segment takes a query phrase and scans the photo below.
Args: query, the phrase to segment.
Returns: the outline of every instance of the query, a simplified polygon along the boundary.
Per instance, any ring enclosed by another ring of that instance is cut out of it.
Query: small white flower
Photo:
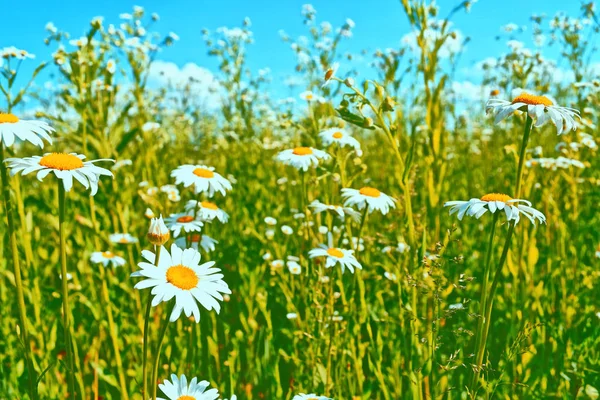
[[[298,262],[294,261],[288,261],[286,264],[290,273],[294,275],[298,275],[301,274],[302,270],[300,265]]]
[[[335,76],[339,67],[339,63],[335,62],[331,67],[326,70],[324,77],[324,82],[322,86],[323,87],[327,85]]]
[[[507,221],[515,221],[515,225],[520,219],[520,215],[524,215],[528,219],[535,225],[536,219],[541,223],[546,223],[546,218],[543,213],[531,207],[531,202],[521,199],[514,199],[507,195],[496,193],[491,193],[478,198],[473,198],[468,201],[450,201],[445,203],[444,206],[450,206],[450,215],[456,213],[460,221],[465,215],[472,216],[478,219],[488,211],[492,213],[504,211]]]
[[[357,153],[361,153],[361,148],[360,144],[356,139],[349,135],[347,131],[339,128],[331,128],[326,130],[319,133],[319,136],[323,142],[325,146],[329,146],[334,143],[337,143],[341,147],[345,147],[347,146],[353,148]]]
[[[109,238],[110,242],[117,244],[130,244],[137,243],[138,239],[128,233],[117,233],[109,235]]]
[[[155,122],[147,122],[142,125],[142,130],[145,132],[149,132],[157,130],[160,128],[160,124]]]
[[[376,210],[385,215],[389,212],[390,208],[395,208],[395,199],[372,187],[364,187],[358,190],[356,189],[346,188],[342,189],[342,197],[346,199],[345,205],[350,206],[357,206],[360,211],[366,207],[368,207],[369,214]]]
[[[397,276],[393,273],[386,271],[384,274],[384,275],[388,280],[396,282],[397,280]]]
[[[150,219],[155,218],[155,215],[153,211],[149,208],[147,208],[144,214],[145,217]]]
[[[300,393],[300,394],[294,396],[292,400],[334,400],[325,396],[319,396],[313,393],[309,394]]]
[[[272,229],[268,229],[265,231],[265,235],[268,240],[273,239],[273,238],[275,234],[275,230]]]
[[[515,111],[520,111],[527,112],[530,117],[534,120],[534,127],[540,127],[551,120],[557,128],[558,135],[571,130],[576,130],[577,124],[574,118],[580,118],[579,111],[575,109],[556,105],[556,101],[547,96],[538,96],[518,89],[514,94],[515,96],[512,101],[508,101],[494,98],[489,100],[486,105],[486,112],[495,114],[495,123],[498,123],[509,116],[513,115]]]
[[[213,252],[216,248],[216,244],[219,242],[205,234],[193,234],[189,237],[191,248],[199,251],[199,247],[207,253]],[[181,236],[175,240],[175,244],[176,244],[181,248],[185,248],[187,244],[187,239],[185,236]]]
[[[283,260],[279,259],[275,260],[273,260],[270,264],[271,268],[276,269],[282,268],[285,264],[285,263]]]
[[[310,250],[308,254],[310,258],[321,257],[326,257],[326,262],[325,267],[330,268],[339,263],[343,274],[346,267],[354,274],[354,268],[362,269],[362,265],[358,261],[354,255],[354,251],[333,247],[333,241],[331,233],[328,238],[329,245],[320,244],[318,248]]]
[[[214,168],[203,165],[183,165],[172,171],[171,176],[175,178],[177,184],[183,184],[185,188],[194,185],[195,194],[206,193],[209,197],[213,196],[215,192],[219,192],[224,196],[226,195],[226,191],[231,190],[232,186],[230,182],[218,173],[214,172]]]
[[[115,161],[108,159],[103,159],[88,161],[83,161],[86,156],[75,153],[48,153],[43,156],[37,156],[21,158],[9,158],[5,160],[11,170],[11,177],[22,171],[22,176],[33,172],[37,172],[37,178],[41,181],[49,174],[53,172],[58,179],[62,180],[65,191],[68,192],[72,189],[74,179],[83,185],[86,189],[91,188],[91,195],[93,196],[97,193],[99,180],[100,176],[108,176],[113,177],[113,173],[106,169],[98,167],[94,163],[100,161]]]
[[[277,220],[275,218],[271,217],[266,217],[265,216],[264,221],[267,225],[273,226],[277,224]]]
[[[178,213],[176,214],[171,214],[169,218],[166,219],[166,223],[171,231],[173,231],[173,237],[177,238],[181,233],[182,229],[185,233],[196,232],[200,232],[203,225],[202,221],[195,219],[194,216],[187,213]]]
[[[91,254],[90,261],[93,263],[101,263],[105,267],[112,265],[113,268],[119,267],[125,265],[125,259],[109,251],[105,251],[103,252],[94,252]]]
[[[6,147],[11,147],[14,143],[16,137],[20,140],[29,142],[43,149],[44,145],[43,140],[45,140],[52,144],[52,140],[50,134],[55,132],[54,128],[53,128],[45,122],[33,120],[21,120],[13,114],[0,113],[0,143],[3,142]]]
[[[290,226],[286,225],[283,225],[281,228],[282,232],[286,235],[290,235],[293,234],[294,231],[293,230]]]
[[[329,211],[335,214],[343,221],[345,218],[345,216],[350,216],[354,222],[359,223],[361,219],[361,214],[355,210],[350,207],[346,207],[338,205],[330,205],[322,203],[317,200],[315,200],[310,203],[309,207],[313,208],[315,214],[317,214],[325,211]]]
[[[292,320],[297,318],[298,317],[296,313],[287,313],[286,316],[287,319]]]
[[[218,398],[219,394],[217,389],[212,389],[206,390],[210,385],[208,381],[202,381],[198,382],[195,376],[189,383],[189,387],[185,375],[181,375],[179,379],[175,374],[171,374],[171,381],[166,380],[161,384],[157,385],[163,393],[167,396],[169,400],[179,400],[183,399],[188,400],[214,400]],[[164,400],[166,399],[157,397],[157,400]]]
[[[300,170],[307,171],[311,166],[315,167],[319,164],[319,160],[330,160],[330,155],[323,151],[309,147],[297,147],[293,149],[288,149],[281,152],[276,156],[277,160],[287,165],[293,166],[295,168]]]
[[[197,200],[190,200],[186,205],[186,211],[189,215],[196,213],[196,218],[202,221],[211,221],[216,219],[222,223],[228,223],[229,215],[224,211],[218,207],[215,203],[207,201],[202,201],[198,204]]]

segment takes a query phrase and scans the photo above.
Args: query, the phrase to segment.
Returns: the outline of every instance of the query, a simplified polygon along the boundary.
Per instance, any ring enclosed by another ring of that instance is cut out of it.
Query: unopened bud
[[[160,246],[167,242],[170,238],[170,232],[168,228],[167,228],[161,215],[159,218],[152,218],[151,221],[149,230],[147,234],[147,237],[151,244],[158,246]]]
[[[353,87],[355,82],[354,83],[354,79],[350,77],[349,77],[344,80],[344,84],[348,87]]]

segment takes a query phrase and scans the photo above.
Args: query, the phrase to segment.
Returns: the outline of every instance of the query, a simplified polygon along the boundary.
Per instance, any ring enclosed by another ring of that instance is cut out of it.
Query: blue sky
[[[100,1],[61,0],[28,0],[11,3],[11,7],[4,7],[0,33],[0,47],[17,46],[37,55],[35,62],[27,61],[32,69],[39,61],[50,60],[54,47],[48,48],[43,43],[45,24],[51,20],[59,29],[70,32],[73,37],[78,37],[88,29],[89,20],[95,16],[105,16],[105,23],[118,23],[118,14],[131,11],[134,5],[143,6],[147,12],[157,12],[162,19],[154,28],[164,34],[173,31],[182,39],[159,55],[159,59],[176,63],[180,66],[192,62],[212,70],[216,68],[215,61],[208,56],[200,32],[203,27],[213,30],[221,26],[236,27],[247,16],[251,18],[255,41],[250,50],[249,65],[254,70],[265,67],[271,68],[276,82],[293,73],[295,58],[287,43],[281,41],[278,32],[282,28],[293,38],[306,33],[300,13],[304,1],[288,0],[247,0],[207,1],[203,0],[141,1],[104,0]],[[490,56],[496,56],[505,51],[505,40],[496,41],[502,26],[508,23],[530,26],[529,17],[533,13],[552,15],[561,10],[574,17],[580,15],[580,2],[576,0],[480,0],[473,7],[470,14],[458,13],[453,19],[455,26],[472,39],[462,57],[463,71],[475,62]],[[355,21],[354,37],[346,42],[344,49],[357,54],[364,49],[372,51],[377,48],[398,47],[401,37],[410,31],[406,17],[398,0],[349,1],[339,0],[312,1],[317,11],[318,21],[328,21],[339,27],[347,16]],[[439,0],[441,16],[445,16],[459,0]],[[530,34],[523,37],[530,39]]]

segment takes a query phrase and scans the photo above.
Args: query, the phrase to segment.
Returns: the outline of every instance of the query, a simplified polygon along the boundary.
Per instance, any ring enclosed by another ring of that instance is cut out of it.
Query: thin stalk
[[[527,119],[525,125],[524,133],[520,150],[519,160],[516,181],[515,198],[518,199],[521,193],[522,179],[523,170],[526,150],[528,143],[531,131],[533,121],[531,117],[527,114]]]
[[[21,277],[21,269],[14,223],[12,205],[10,194],[7,169],[4,162],[4,143],[0,141],[0,168],[1,174],[3,199],[7,221],[9,238],[12,256],[13,270],[15,282],[20,323],[20,329],[28,372],[28,387],[30,399],[37,399],[37,388],[35,383],[37,379],[36,372],[33,366],[30,343],[29,340],[23,285]]]
[[[58,179],[59,201],[59,225],[60,247],[60,257],[62,280],[63,315],[64,339],[66,349],[67,363],[67,375],[69,395],[75,397],[74,372],[73,358],[70,335],[70,312],[68,292],[67,266],[66,249],[66,234],[64,226],[65,218],[65,207],[66,193],[62,181]]]
[[[361,222],[359,228],[357,235],[357,240],[355,248],[354,247],[355,252],[358,252],[358,249],[360,245],[360,241],[362,232],[365,224],[366,224],[366,220],[368,215],[368,208],[369,208],[368,204],[365,204],[364,209],[362,216]]]
[[[495,235],[497,221],[499,213],[494,213],[493,219],[486,252],[486,257],[484,269],[484,273],[481,290],[479,309],[479,319],[476,336],[476,342],[475,346],[476,352],[476,360],[480,358],[480,352],[482,355],[485,349],[481,347],[482,341],[484,321],[484,313],[486,308],[488,284],[493,250],[493,243]],[[481,362],[476,361],[475,370],[474,369],[473,379],[471,383],[471,390],[474,389],[479,377],[479,372],[481,368]]]
[[[146,307],[144,323],[143,339],[142,370],[143,374],[142,383],[143,381],[142,398],[147,400],[147,364],[148,342],[149,323],[151,307],[152,299],[151,293],[149,293],[147,302]],[[155,255],[156,253],[155,262],[155,266],[158,266],[162,246],[156,246]]]
[[[157,400],[157,377],[160,358],[163,343],[166,332],[170,322],[169,317],[172,311],[171,309],[165,313],[166,319],[165,317],[164,325],[160,333],[157,348],[154,359],[152,373],[152,400]]]

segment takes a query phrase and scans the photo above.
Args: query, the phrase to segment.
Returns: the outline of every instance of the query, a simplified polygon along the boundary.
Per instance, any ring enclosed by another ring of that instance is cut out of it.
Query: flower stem
[[[70,333],[70,312],[68,292],[67,266],[66,251],[66,234],[64,226],[65,218],[65,207],[66,193],[62,181],[58,180],[59,200],[59,225],[60,247],[60,258],[62,279],[63,317],[64,337],[64,341],[66,349],[67,367],[67,376],[69,392],[69,397],[75,397],[74,374],[73,355],[72,353]]]
[[[163,327],[160,333],[157,348],[154,359],[152,373],[152,400],[157,400],[157,377],[160,358],[163,343],[166,332],[169,325],[169,317],[173,309],[167,311],[165,315],[166,316]]]
[[[8,228],[8,232],[12,256],[13,270],[15,282],[20,323],[20,329],[28,372],[28,386],[30,399],[37,399],[36,373],[33,366],[31,351],[28,332],[23,286],[21,275],[20,263],[14,224],[12,205],[9,188],[7,169],[4,162],[4,143],[0,142],[0,166],[2,185],[2,191]]]
[[[476,342],[475,346],[476,352],[476,362],[471,385],[471,391],[473,391],[478,380],[481,369],[481,362],[485,348],[485,344],[482,340],[484,323],[484,315],[486,307],[489,277],[491,265],[493,242],[495,235],[497,221],[499,213],[494,213],[488,244],[486,252],[486,257],[484,269],[484,274],[481,289],[481,294],[479,308],[479,319],[476,336]]]
[[[531,117],[527,114],[527,119],[525,125],[524,133],[520,150],[519,160],[516,181],[515,198],[519,199],[521,192],[522,180],[523,168],[524,166],[525,154],[529,139],[533,121]]]
[[[151,293],[149,293],[147,302],[146,307],[144,325],[143,338],[142,371],[143,375],[142,380],[143,384],[142,393],[142,398],[147,400],[147,376],[148,372],[147,367],[148,340],[149,323],[151,307],[152,299]],[[162,246],[156,246],[155,255],[155,266],[158,266]]]

